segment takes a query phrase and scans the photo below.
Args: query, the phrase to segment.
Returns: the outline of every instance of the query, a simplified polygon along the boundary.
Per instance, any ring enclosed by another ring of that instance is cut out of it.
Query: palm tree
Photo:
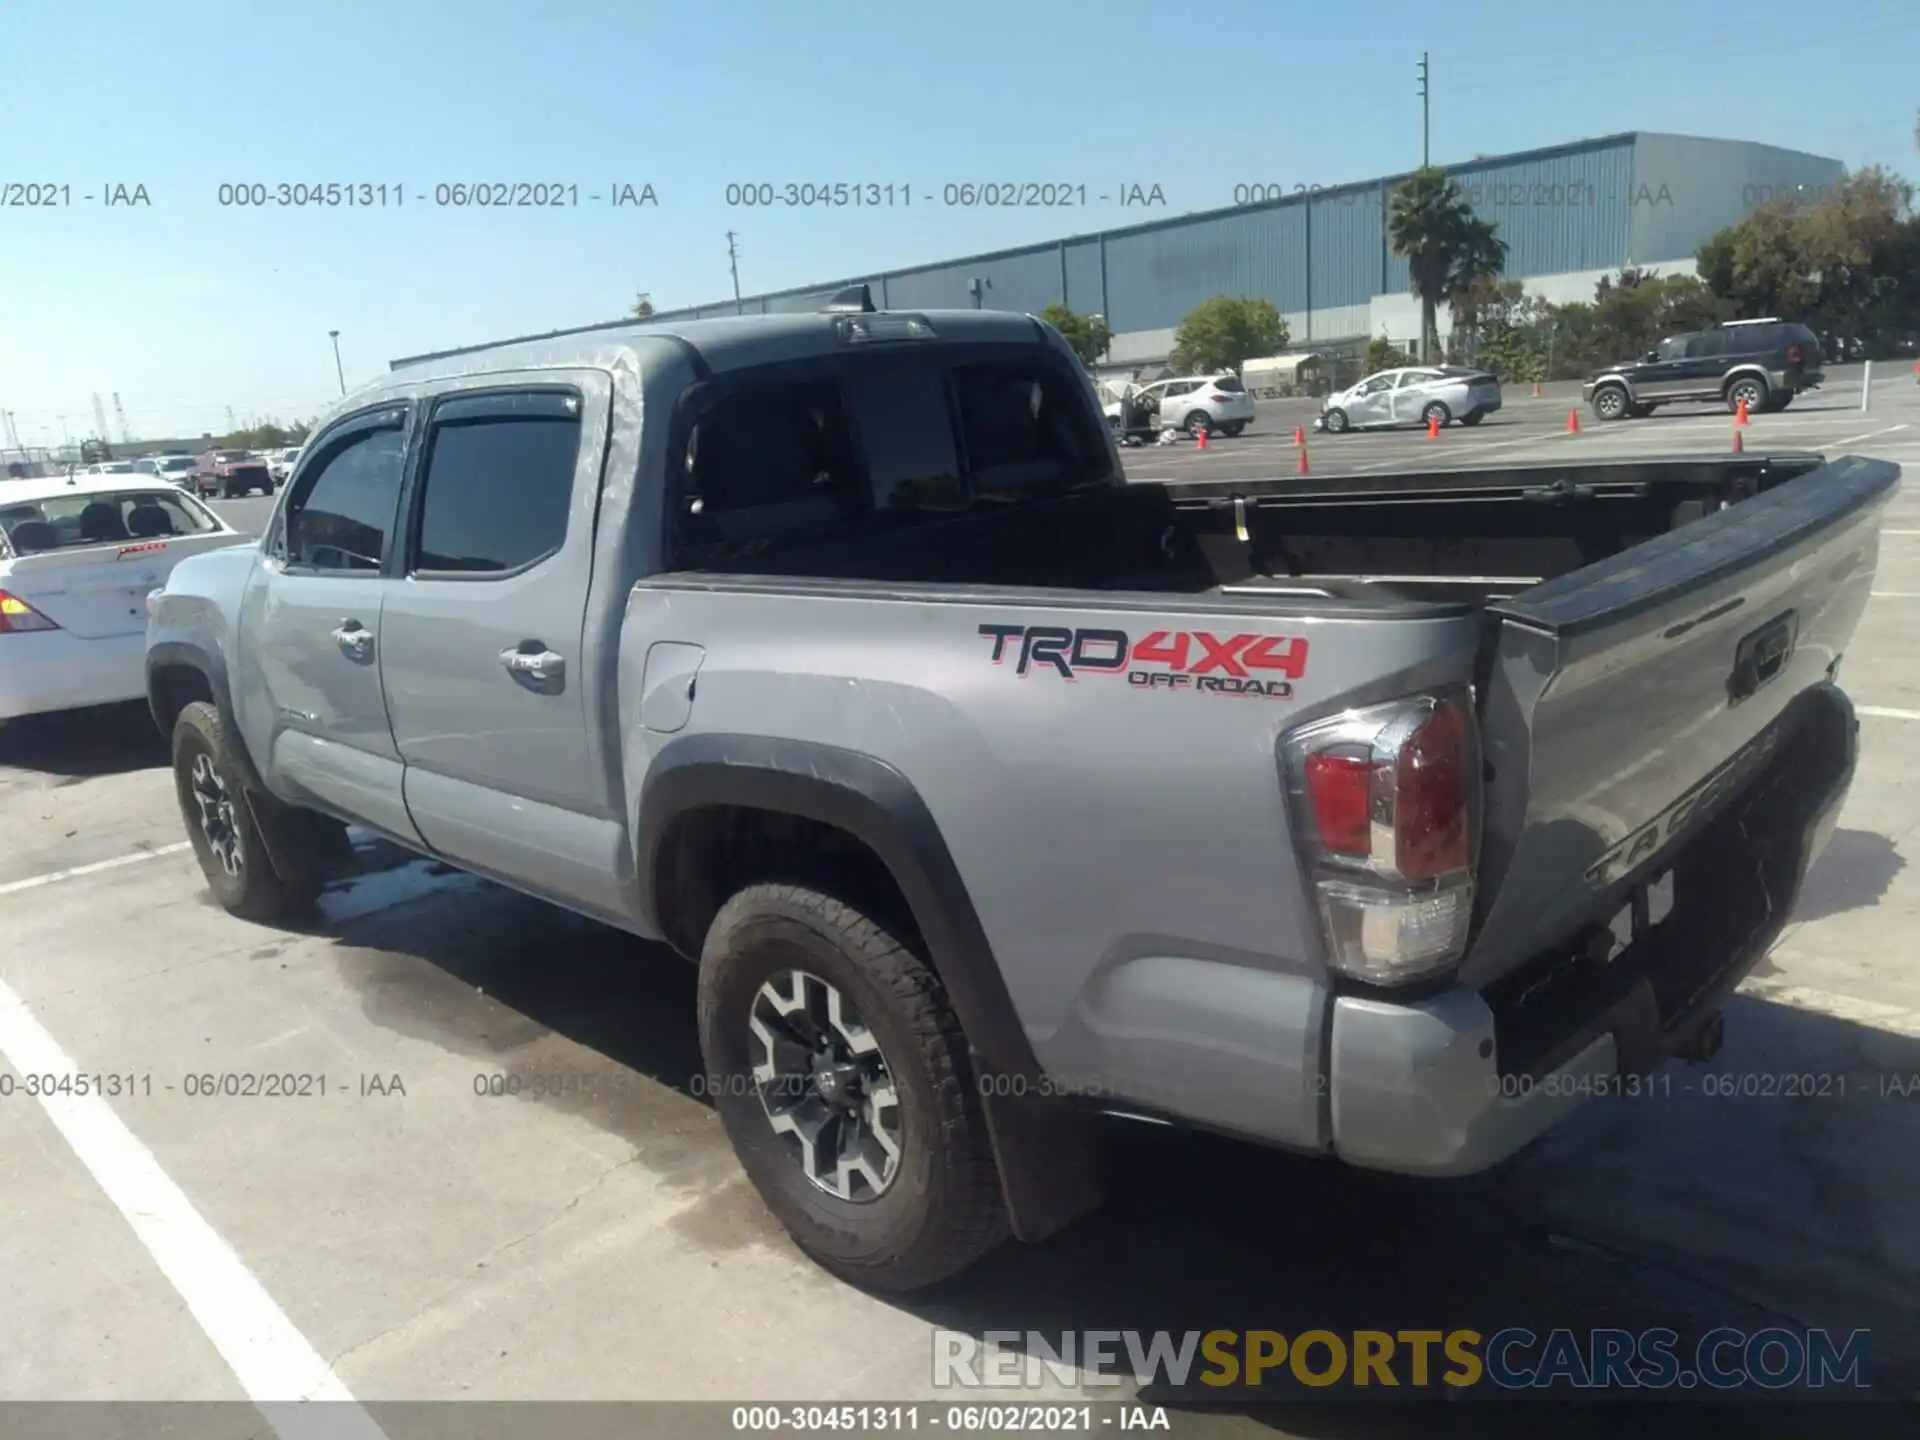
[[[1411,291],[1422,301],[1421,359],[1428,361],[1437,342],[1437,314],[1439,306],[1483,279],[1495,278],[1503,272],[1508,247],[1497,236],[1494,224],[1477,217],[1457,185],[1436,167],[1426,167],[1413,173],[1394,193],[1389,206],[1388,233],[1394,253],[1408,261]]]

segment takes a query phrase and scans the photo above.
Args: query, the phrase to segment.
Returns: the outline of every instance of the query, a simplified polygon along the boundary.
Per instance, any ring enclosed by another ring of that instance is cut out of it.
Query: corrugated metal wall
[[[1795,195],[1814,201],[1830,193],[1846,173],[1840,161],[1749,142],[1705,140],[1693,137],[1649,133],[1638,136],[1629,208],[1631,258],[1640,265],[1693,254],[1711,235],[1734,224],[1770,199]]]
[[[1265,298],[1284,314],[1312,315],[1315,340],[1361,332],[1333,330],[1376,296],[1406,293],[1407,265],[1387,252],[1382,221],[1384,199],[1399,176],[1264,204],[866,277],[878,305],[901,309],[968,308],[974,303],[967,284],[975,275],[991,282],[985,307],[1035,313],[1061,300],[1078,313],[1103,313],[1114,334],[1140,336],[1172,329],[1200,302],[1221,294]],[[1691,258],[1703,241],[1767,197],[1792,187],[1829,188],[1844,174],[1839,161],[1742,142],[1643,133],[1617,136],[1448,168],[1478,212],[1495,222],[1509,247],[1508,275],[1519,279]],[[850,280],[749,298],[740,307],[745,314],[815,310]],[[732,300],[658,314],[657,319],[704,318],[734,314]]]

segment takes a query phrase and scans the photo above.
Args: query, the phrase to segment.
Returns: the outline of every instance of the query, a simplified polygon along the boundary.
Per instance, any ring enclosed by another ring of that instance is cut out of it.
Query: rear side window
[[[413,568],[417,572],[477,575],[519,571],[557,552],[565,541],[581,438],[580,399],[575,395],[548,392],[467,397],[441,402],[432,416]]]
[[[1726,331],[1709,331],[1687,337],[1686,341],[1685,358],[1692,359],[1717,358],[1729,353],[1730,348],[1737,353],[1737,345]]]
[[[955,367],[952,372],[974,496],[1041,495],[1087,481],[1103,473],[1105,436],[1085,413],[1082,395],[1058,370],[1036,358]]]
[[[1775,347],[1781,340],[1780,327],[1771,325],[1730,326],[1718,332],[1723,348],[1712,353],[1729,356],[1745,356],[1761,354]]]
[[[750,545],[816,533],[865,509],[864,483],[840,385],[832,378],[749,383],[724,395],[697,420],[689,435],[680,521],[682,537],[698,548]]]
[[[290,563],[331,570],[378,572],[384,560],[398,502],[405,446],[404,433],[397,429],[378,429],[357,436],[328,458],[289,506],[285,550]]]

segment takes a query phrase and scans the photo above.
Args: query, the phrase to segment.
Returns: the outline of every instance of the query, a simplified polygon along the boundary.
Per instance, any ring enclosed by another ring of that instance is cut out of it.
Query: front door
[[[1682,398],[1691,392],[1692,386],[1689,380],[1689,337],[1681,336],[1662,341],[1654,353],[1655,358],[1637,367],[1634,379],[1635,398],[1642,402],[1651,401],[1658,402]],[[1703,340],[1706,336],[1694,336],[1693,341]]]
[[[456,861],[611,917],[625,913],[618,883],[622,825],[598,741],[612,717],[598,702],[613,681],[610,652],[585,642],[585,609],[593,574],[595,521],[610,409],[610,380],[599,371],[499,377],[439,396],[424,419],[425,437],[407,509],[410,519],[403,571],[385,604],[381,668],[410,811],[429,847]]]
[[[243,606],[238,664],[247,668],[231,685],[243,734],[253,754],[269,758],[276,789],[365,821],[408,843],[419,843],[402,798],[400,757],[390,729],[379,664],[383,605],[389,583],[382,573],[395,531],[408,436],[409,407],[391,407],[348,419],[321,437],[250,577]]]
[[[1368,379],[1357,389],[1348,408],[1349,422],[1355,426],[1371,426],[1388,424],[1392,418],[1391,395],[1400,372],[1384,372]]]

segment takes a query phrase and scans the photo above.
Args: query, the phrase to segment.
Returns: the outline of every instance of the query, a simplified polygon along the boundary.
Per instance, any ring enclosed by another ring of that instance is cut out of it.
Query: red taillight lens
[[[1401,748],[1395,770],[1395,868],[1405,880],[1423,880],[1467,869],[1471,864],[1471,832],[1468,808],[1472,781],[1465,771],[1470,759],[1469,722],[1457,706],[1441,706]]]
[[[1798,365],[1803,363],[1803,352],[1798,345],[1790,345],[1787,350],[1787,359],[1789,364]]]
[[[1305,758],[1304,778],[1323,847],[1334,853],[1364,859],[1371,851],[1371,789],[1373,766],[1370,757],[1317,752]]]
[[[1230,402],[1231,397],[1223,394],[1215,394],[1210,397],[1211,402],[1217,404],[1226,404]]]
[[[7,591],[0,589],[0,634],[54,630],[59,628],[21,599]]]

